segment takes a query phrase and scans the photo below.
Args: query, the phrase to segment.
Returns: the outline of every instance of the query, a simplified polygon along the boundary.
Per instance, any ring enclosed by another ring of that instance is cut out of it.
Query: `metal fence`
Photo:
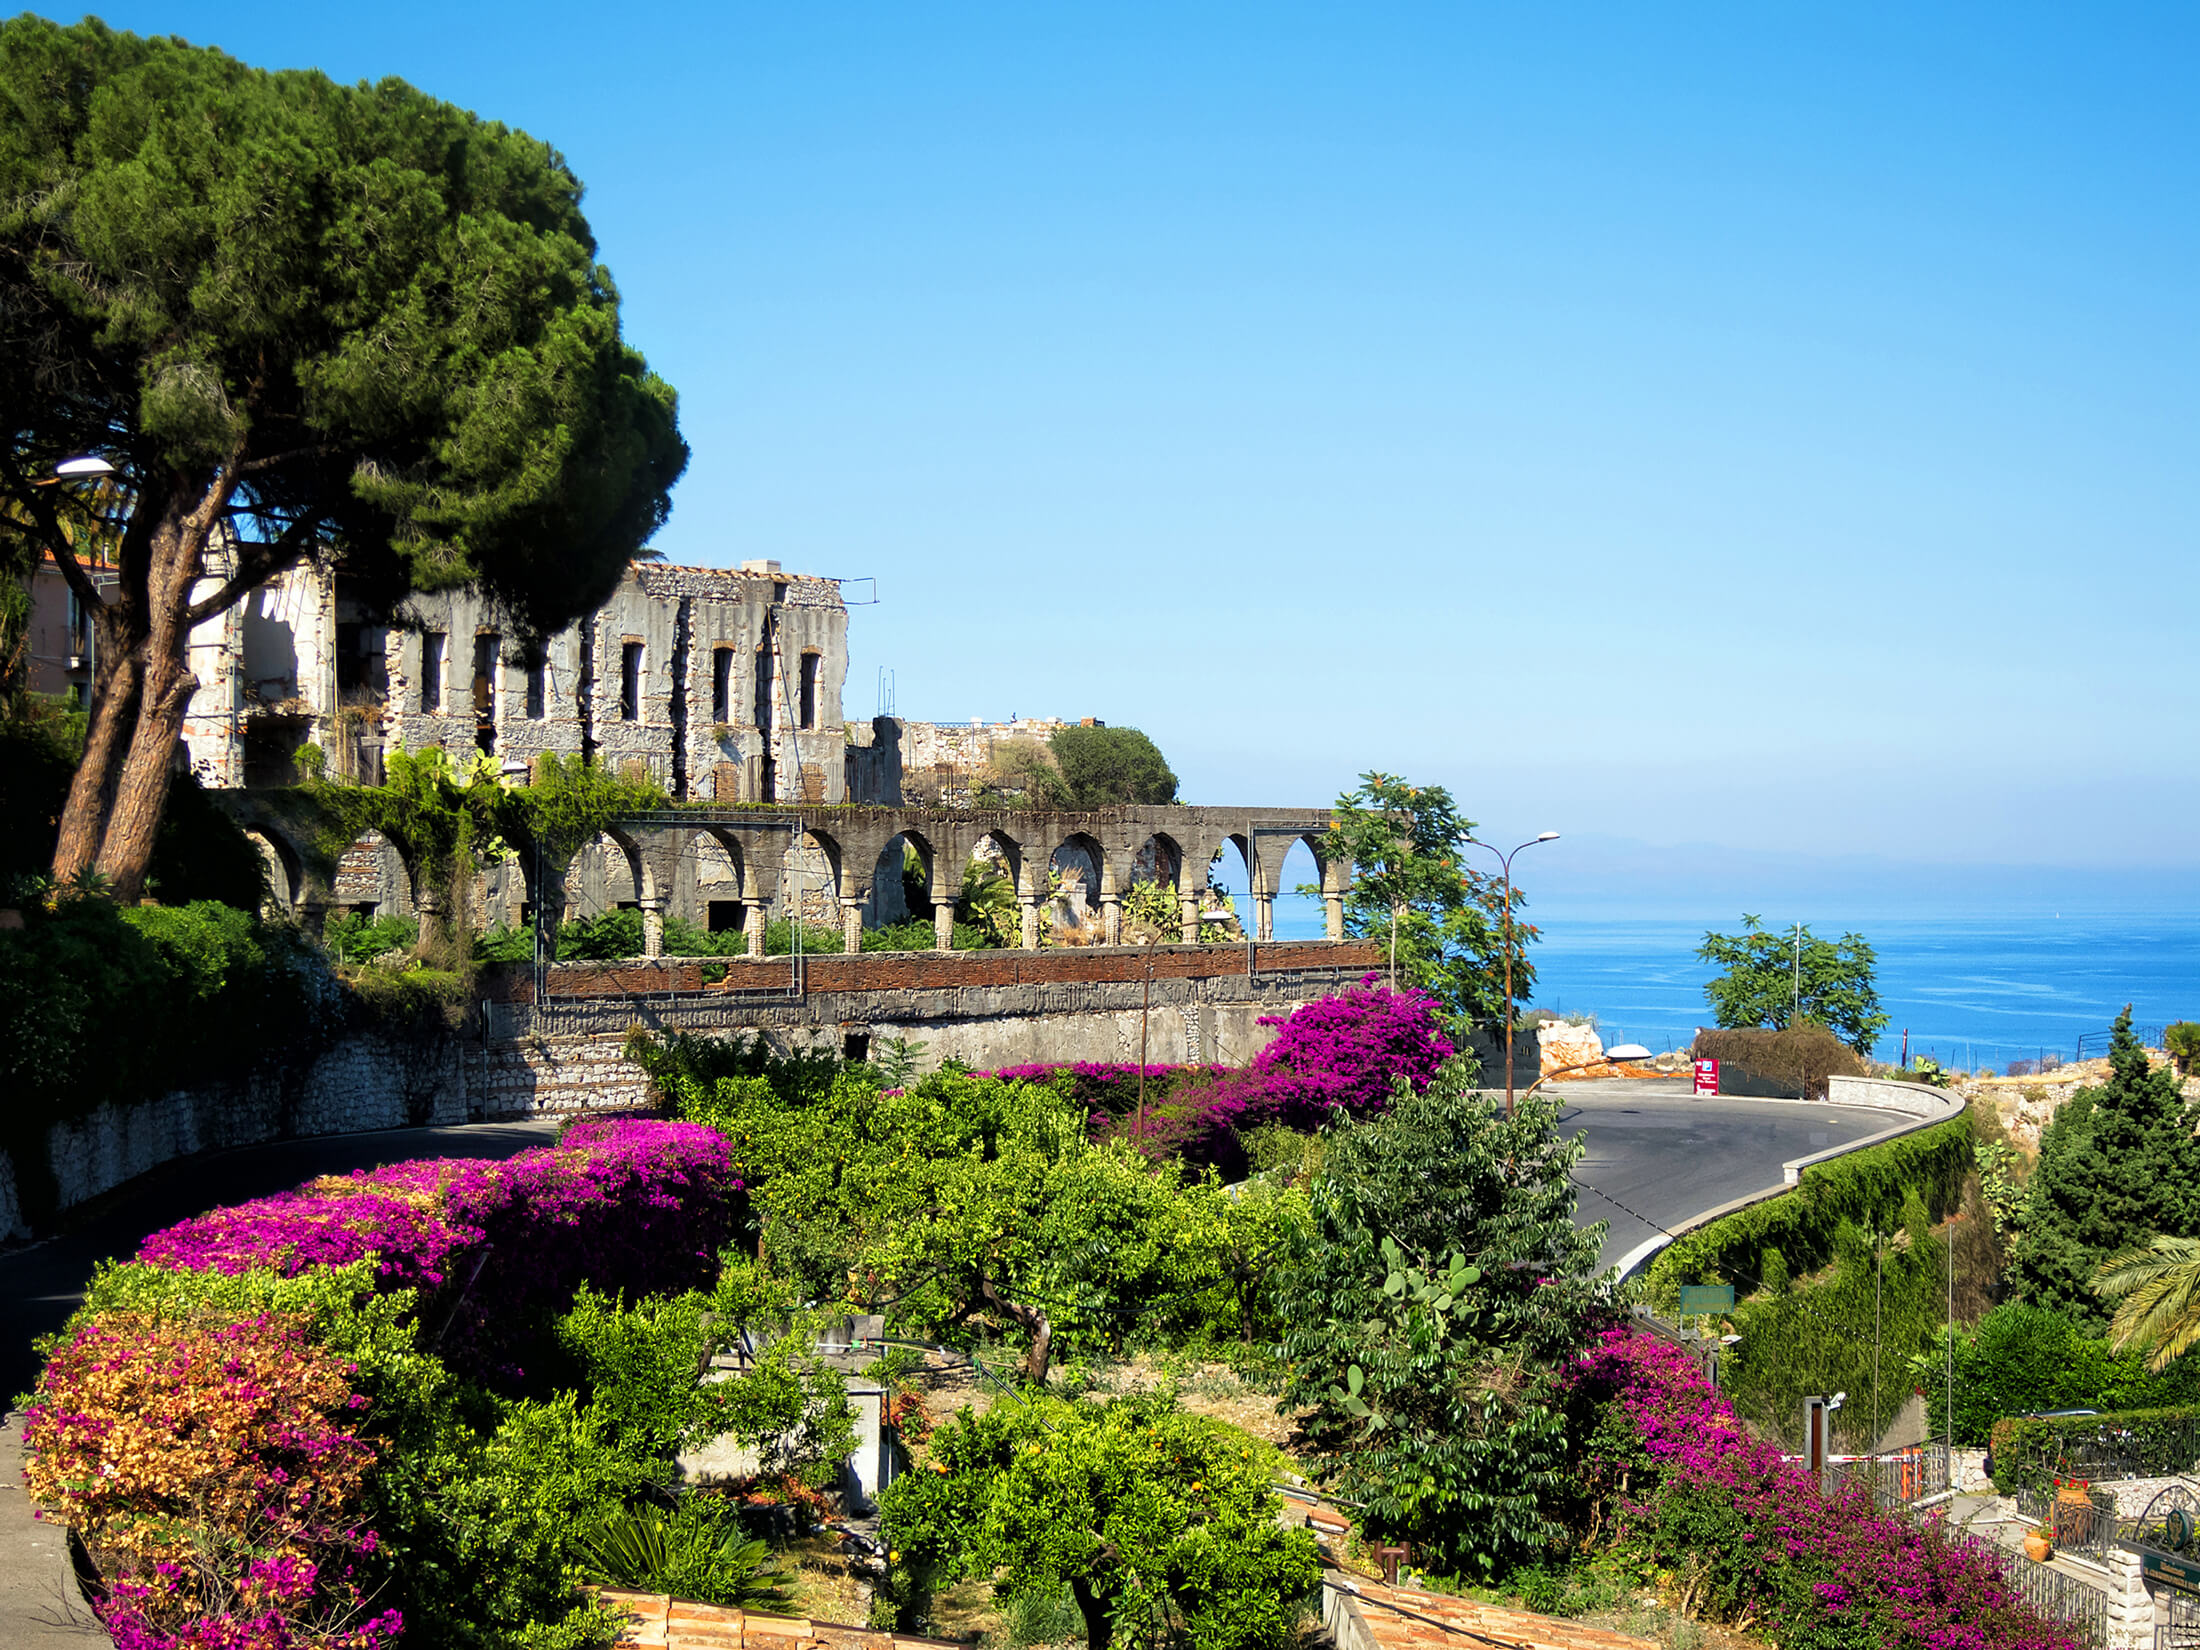
[[[2156,1628],[2156,1650],[2200,1650],[2200,1599],[2177,1591],[2167,1591],[2168,1619]]]
[[[1946,1444],[1928,1443],[1875,1455],[1830,1463],[1827,1469],[1828,1487],[1848,1483],[1865,1483],[1878,1507],[1889,1509],[1906,1506],[1950,1488],[1949,1455]]]
[[[2045,1422],[2045,1435],[2010,1441],[2008,1466],[2039,1480],[2076,1478],[2094,1482],[2131,1478],[2152,1478],[2190,1473],[2200,1461],[2200,1410],[2177,1412],[2113,1413]],[[1997,1457],[1994,1476],[2006,1482],[2009,1475]]]
[[[2064,1625],[2080,1642],[2097,1650],[2107,1650],[2109,1623],[2109,1595],[2068,1574],[2029,1560],[2020,1552],[1980,1543],[1999,1562],[2004,1574],[2029,1606]]]
[[[2136,1534],[2137,1521],[2120,1517],[2113,1505],[2062,1499],[2052,1491],[2022,1490],[2014,1497],[2018,1513],[2032,1524],[2050,1529],[2057,1549],[2104,1561],[2115,1548],[2119,1537],[2129,1538]]]
[[[2111,1031],[2081,1033],[2077,1040],[2075,1061],[2106,1057],[2110,1052],[2113,1036]],[[2158,1025],[2150,1026],[2133,1025],[2132,1031],[2143,1047],[2158,1048],[2163,1046],[2166,1027]]]

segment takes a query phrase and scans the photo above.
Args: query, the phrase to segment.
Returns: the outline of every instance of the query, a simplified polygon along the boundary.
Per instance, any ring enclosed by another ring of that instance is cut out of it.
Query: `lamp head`
[[[53,472],[56,477],[67,479],[80,479],[114,474],[114,467],[109,461],[95,455],[81,455],[64,459],[55,464]]]
[[[1554,831],[1546,831],[1538,835],[1534,840],[1538,842],[1545,842],[1558,839],[1560,834]]]

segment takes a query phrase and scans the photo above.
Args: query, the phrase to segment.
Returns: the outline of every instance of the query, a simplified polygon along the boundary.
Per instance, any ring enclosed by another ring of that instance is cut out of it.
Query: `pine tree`
[[[2043,1135],[2040,1161],[2028,1187],[2017,1259],[2017,1281],[2024,1299],[2064,1314],[2096,1336],[2106,1330],[2107,1316],[2091,1284],[2095,1271],[2108,1257],[2157,1235],[2200,1236],[2200,1143],[2195,1140],[2196,1113],[2182,1098],[2178,1081],[2170,1069],[2153,1070],[2132,1028],[2128,1005],[2115,1023],[2108,1083],[2075,1093]]]

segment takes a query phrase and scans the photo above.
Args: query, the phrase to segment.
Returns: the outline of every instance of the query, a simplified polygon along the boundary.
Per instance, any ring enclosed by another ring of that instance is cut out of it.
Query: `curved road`
[[[1611,1221],[1598,1264],[1609,1267],[1664,1228],[1750,1193],[1781,1184],[1785,1161],[1885,1131],[1907,1120],[1892,1112],[1811,1102],[1693,1096],[1688,1078],[1577,1081],[1549,1086],[1560,1102],[1559,1129],[1568,1136],[1587,1134],[1587,1151],[1573,1171],[1578,1190],[1577,1224]]]

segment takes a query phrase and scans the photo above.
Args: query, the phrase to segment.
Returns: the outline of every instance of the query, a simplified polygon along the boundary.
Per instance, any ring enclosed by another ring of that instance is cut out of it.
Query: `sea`
[[[1949,1068],[2006,1071],[2014,1062],[2090,1057],[2106,1052],[2110,1024],[2127,1003],[2138,1028],[2157,1045],[2164,1024],[2200,1018],[2200,914],[2189,910],[2047,910],[1912,912],[1812,927],[1815,936],[1829,939],[1850,928],[1863,934],[1876,951],[1878,992],[1890,1023],[1875,1052],[1885,1059],[1926,1056]],[[1536,968],[1535,1006],[1570,1015],[1593,1015],[1607,1047],[1634,1041],[1658,1052],[1687,1047],[1698,1027],[1711,1022],[1702,986],[1719,971],[1693,955],[1707,930],[1732,931],[1739,926],[1724,905],[1693,920],[1668,912],[1633,916],[1606,903],[1594,908],[1569,904],[1528,912],[1541,937],[1526,949]],[[1324,930],[1320,901],[1286,894],[1277,903],[1278,938],[1319,938]]]

